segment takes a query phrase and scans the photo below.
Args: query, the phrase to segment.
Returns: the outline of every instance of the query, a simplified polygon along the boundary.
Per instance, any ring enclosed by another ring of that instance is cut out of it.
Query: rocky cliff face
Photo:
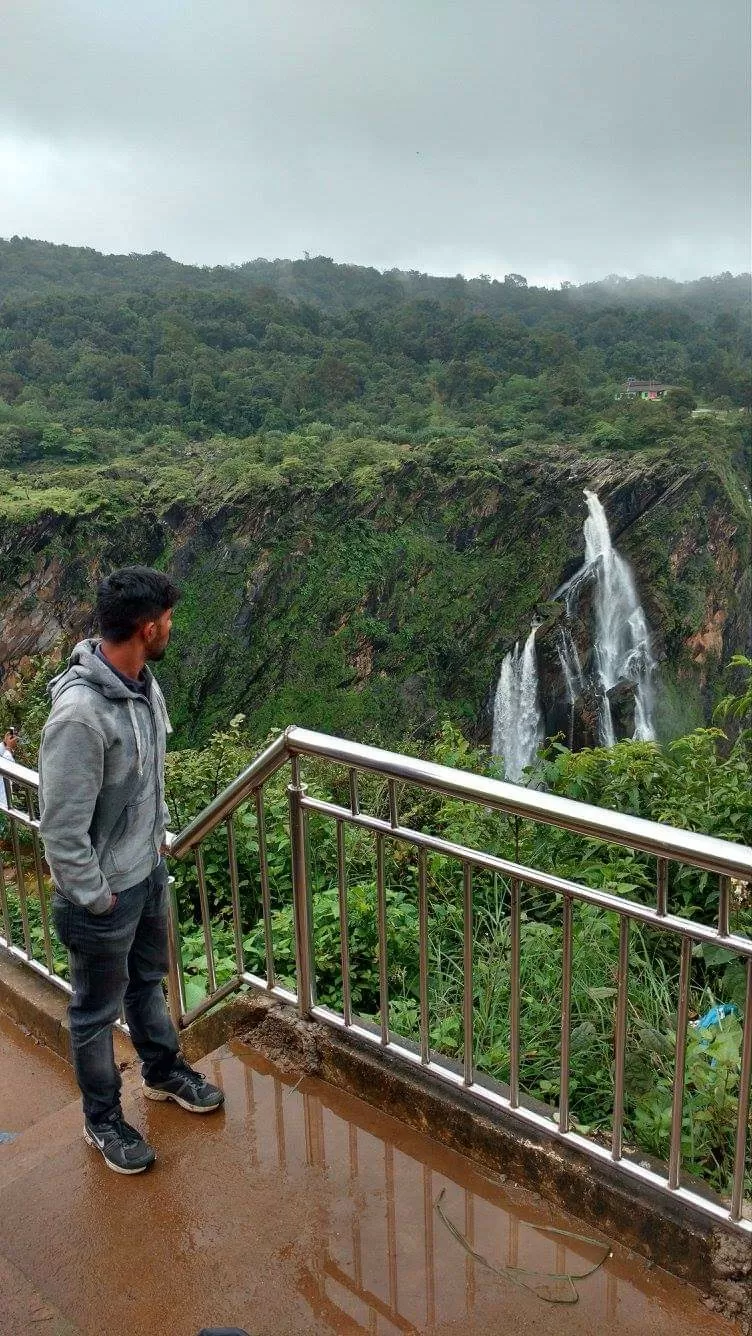
[[[408,454],[398,471],[386,474],[380,495],[363,500],[345,486],[317,493],[286,488],[223,505],[108,505],[81,517],[41,515],[30,522],[7,525],[0,539],[0,673],[7,683],[23,658],[63,647],[89,629],[92,585],[102,571],[141,560],[168,568],[184,586],[172,648],[160,672],[171,699],[180,742],[198,739],[243,710],[256,734],[294,722],[379,742],[431,734],[441,714],[451,714],[477,737],[489,740],[493,692],[503,654],[528,628],[535,611],[545,621],[538,640],[546,731],[567,733],[572,721],[555,642],[562,606],[550,603],[557,588],[583,563],[584,486],[597,491],[608,513],[613,542],[632,565],[661,666],[659,729],[667,736],[707,716],[723,666],[733,652],[750,647],[749,512],[740,482],[717,467],[651,456],[586,456],[573,450],[510,450],[470,477],[449,462],[440,470]],[[576,744],[594,741],[592,705],[585,694],[576,706]],[[617,687],[614,705],[627,732],[633,702]],[[573,631],[585,651],[586,599]]]

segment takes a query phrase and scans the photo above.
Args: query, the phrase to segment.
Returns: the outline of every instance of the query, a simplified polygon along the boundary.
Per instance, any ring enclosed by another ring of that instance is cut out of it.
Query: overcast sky
[[[454,274],[521,272],[538,281],[587,280],[613,272],[684,277],[749,268],[749,0],[6,0],[0,0],[0,236],[25,235],[121,252],[162,250],[181,260],[213,264],[254,258],[322,253],[343,261]]]

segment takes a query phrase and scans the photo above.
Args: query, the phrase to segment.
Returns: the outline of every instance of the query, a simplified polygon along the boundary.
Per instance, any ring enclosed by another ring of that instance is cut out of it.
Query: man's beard
[[[168,642],[167,640],[160,646],[156,646],[149,650],[147,654],[147,660],[151,662],[160,662],[165,656]]]

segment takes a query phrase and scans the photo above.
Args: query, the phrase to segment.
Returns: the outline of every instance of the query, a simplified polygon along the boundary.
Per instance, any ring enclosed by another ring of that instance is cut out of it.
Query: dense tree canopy
[[[746,281],[728,276],[682,285],[640,279],[557,291],[527,287],[521,275],[510,274],[503,283],[359,269],[320,258],[295,262],[259,261],[234,269],[191,269],[162,256],[104,257],[95,252],[15,239],[0,243],[0,467],[20,467],[38,460],[99,460],[139,442],[201,441],[218,434],[239,438],[304,430],[322,421],[338,431],[420,441],[459,429],[484,430],[497,448],[537,440],[583,440],[597,447],[642,448],[670,438],[696,398],[719,411],[749,406],[752,343],[745,305]],[[627,376],[658,378],[684,391],[659,407],[618,398]]]

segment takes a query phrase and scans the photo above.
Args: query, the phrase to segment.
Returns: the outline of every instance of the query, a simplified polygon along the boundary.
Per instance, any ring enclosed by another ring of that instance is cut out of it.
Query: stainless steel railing
[[[15,957],[65,991],[70,991],[69,984],[55,966],[53,944],[38,820],[38,776],[36,771],[0,758],[0,801],[0,835],[10,847],[12,890],[6,883],[7,849],[0,848],[0,944]],[[22,838],[30,842],[32,872],[22,851]],[[11,921],[16,915],[20,920],[20,943]],[[39,925],[30,921],[30,905],[39,916]],[[41,951],[37,942],[37,926],[41,927]],[[34,889],[30,894],[28,883],[31,878]]]
[[[533,1128],[564,1140],[592,1157],[608,1161],[629,1178],[640,1179],[673,1194],[688,1207],[752,1233],[752,1219],[744,1204],[752,1056],[752,939],[730,932],[730,878],[752,883],[752,848],[667,826],[291,726],[169,844],[172,858],[193,857],[206,962],[206,994],[189,1008],[182,958],[178,897],[173,886],[171,910],[172,957],[169,982],[171,1008],[177,1024],[185,1025],[246,985],[296,1005],[302,1015],[346,1031]],[[747,978],[731,1198],[725,1203],[682,1181],[682,1124],[685,1102],[685,1065],[693,944],[718,944],[742,962]],[[621,845],[655,858],[655,903],[650,906],[402,824],[397,785],[407,783],[439,795],[530,821],[547,823],[588,839]],[[670,1147],[665,1175],[625,1152],[623,1135],[629,975],[630,926],[642,924],[680,943]],[[573,907],[585,903],[619,916],[619,937],[614,1034],[613,1112],[610,1146],[576,1130],[570,1115],[570,1068]],[[536,887],[561,905],[562,969],[561,1003],[555,1021],[560,1040],[560,1091],[558,1112],[533,1105],[521,1095],[521,887]],[[474,1044],[474,872],[483,870],[502,875],[510,886],[510,1074],[507,1088],[477,1078]],[[430,1049],[427,854],[441,854],[462,868],[463,1057],[461,1069]],[[390,1031],[385,842],[414,848],[417,862],[419,988],[419,1044],[415,1046]],[[375,841],[378,956],[379,1024],[355,1018],[350,994],[348,895],[344,832],[349,827],[370,833]],[[333,823],[336,833],[342,1008],[338,1011],[317,1002],[308,829],[311,814]],[[279,771],[290,764],[287,793],[296,969],[295,992],[279,983],[275,970],[265,813],[265,788]],[[264,936],[265,969],[258,975],[246,967],[235,820],[245,802],[253,802]],[[218,983],[213,927],[203,849],[223,826],[235,962],[232,977]],[[668,871],[670,862],[700,869],[719,876],[718,915],[713,926],[669,912]],[[301,769],[308,760],[346,768],[350,801],[347,805],[309,796]],[[33,809],[34,773],[0,761],[0,770],[27,794],[26,810],[10,809],[11,824],[30,829],[41,899],[41,868]],[[386,783],[388,817],[361,810],[359,775],[377,775]],[[32,959],[27,933],[13,951],[54,978],[48,958],[44,966]],[[16,832],[13,849],[21,877]]]

